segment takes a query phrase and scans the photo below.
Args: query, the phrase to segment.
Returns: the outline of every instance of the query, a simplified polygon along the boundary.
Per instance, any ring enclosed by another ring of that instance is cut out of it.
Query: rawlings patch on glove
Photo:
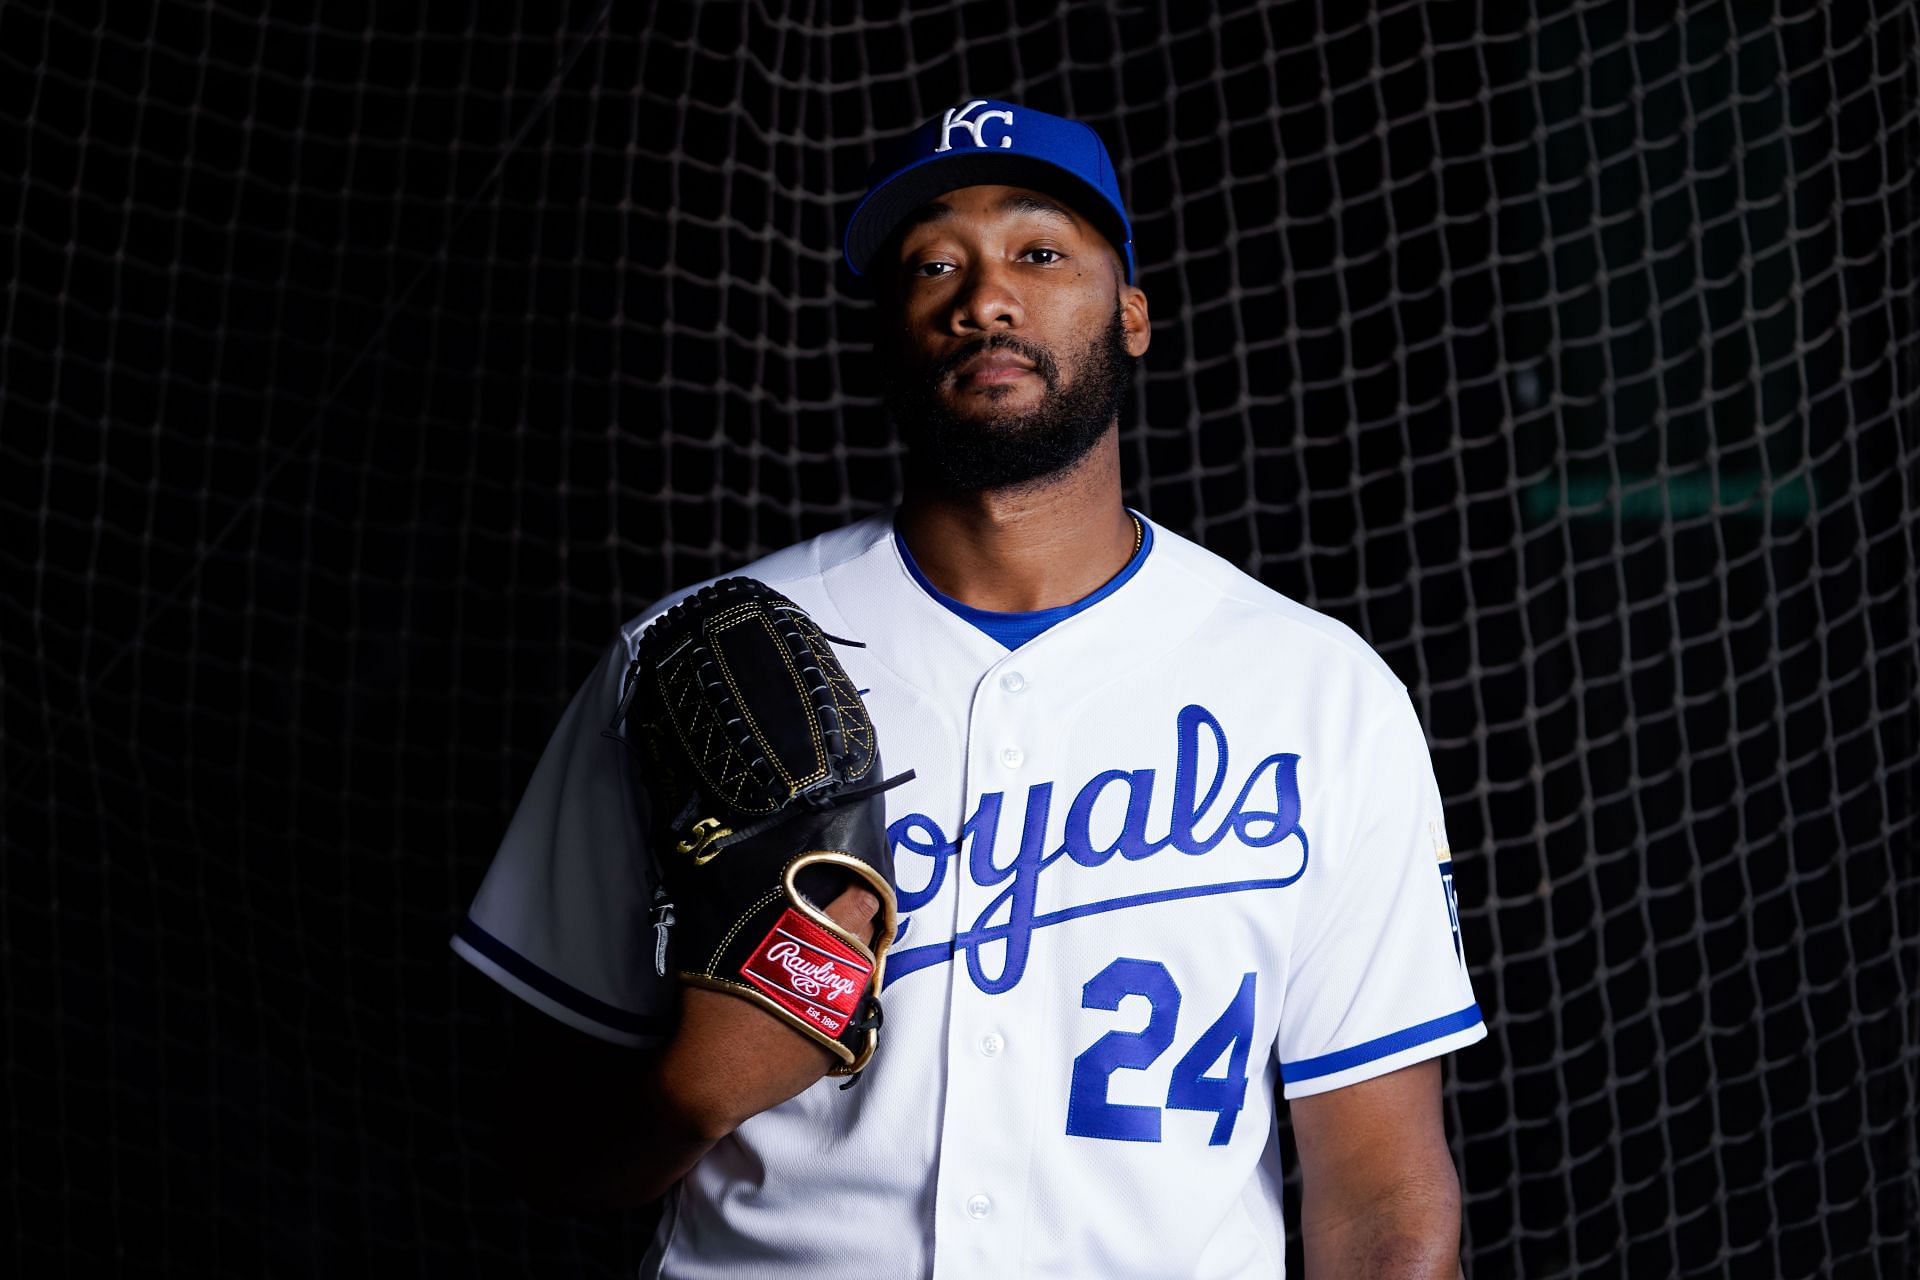
[[[626,725],[656,865],[656,966],[686,983],[747,999],[827,1048],[838,1060],[829,1074],[852,1075],[864,1068],[877,1047],[885,954],[896,929],[896,902],[881,792],[914,776],[910,772],[883,782],[875,726],[825,636],[800,607],[758,580],[733,576],[703,588],[654,620],[641,636],[610,736]],[[851,882],[869,889],[883,904],[870,937],[855,937],[822,910]]]

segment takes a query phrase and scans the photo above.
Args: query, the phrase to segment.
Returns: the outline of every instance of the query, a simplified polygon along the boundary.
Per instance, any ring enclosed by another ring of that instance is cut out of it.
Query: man
[[[852,1090],[825,1079],[828,1054],[746,1002],[658,977],[647,868],[623,750],[601,737],[639,633],[672,599],[633,620],[565,714],[454,946],[548,1017],[524,1020],[516,1110],[530,1187],[560,1201],[640,1205],[670,1191],[646,1276],[1279,1276],[1284,1255],[1275,1094],[1289,1099],[1304,1174],[1303,1247],[1311,1276],[1454,1276],[1460,1192],[1442,1130],[1437,1056],[1485,1035],[1458,946],[1441,807],[1422,735],[1403,687],[1351,631],[1273,592],[1122,505],[1116,427],[1133,366],[1150,344],[1149,304],[1135,283],[1130,228],[1106,150],[1086,127],[1007,103],[976,100],[943,112],[885,159],[846,236],[850,267],[872,279],[889,407],[909,448],[910,490],[900,509],[779,552],[743,570],[797,601],[826,633],[866,643],[838,654],[869,706],[890,766],[917,776],[885,797],[901,924],[888,964],[880,1049]],[[830,911],[852,933],[871,928],[878,900],[849,888]]]

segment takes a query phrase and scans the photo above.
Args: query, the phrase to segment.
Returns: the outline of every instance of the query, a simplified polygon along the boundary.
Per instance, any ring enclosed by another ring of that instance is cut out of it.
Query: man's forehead
[[[913,211],[904,222],[907,228],[983,215],[994,216],[1038,215],[1063,221],[1077,228],[1085,222],[1064,202],[1034,189],[996,185],[977,185],[953,189],[933,198]]]

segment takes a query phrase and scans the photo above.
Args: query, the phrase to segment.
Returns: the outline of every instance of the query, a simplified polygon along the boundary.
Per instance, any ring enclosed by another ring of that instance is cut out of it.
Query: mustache
[[[1012,352],[1030,362],[1049,388],[1058,384],[1058,364],[1051,352],[1041,345],[1007,334],[996,334],[970,341],[929,366],[926,373],[932,385],[942,385],[952,380],[963,365],[985,352],[1003,350]]]

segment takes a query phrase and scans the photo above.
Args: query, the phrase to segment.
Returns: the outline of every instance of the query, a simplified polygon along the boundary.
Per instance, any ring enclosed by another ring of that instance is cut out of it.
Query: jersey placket
[[[964,942],[1008,883],[985,884],[971,871],[982,840],[990,839],[993,865],[1006,869],[1019,851],[1033,783],[1048,772],[1040,706],[1028,696],[1038,639],[1012,653],[986,673],[974,692],[968,719],[966,814],[981,814],[988,795],[999,793],[998,821],[991,830],[977,828],[958,853],[953,871],[956,896],[955,953],[948,970],[949,1000],[943,1139],[936,1185],[934,1271],[936,1280],[1019,1274],[1031,1203],[1028,1185],[1040,1095],[1030,1074],[1047,1066],[1026,1011],[1031,1003],[1020,986],[994,995],[980,989],[973,977]],[[989,978],[1000,975],[1006,947],[997,943],[982,950],[981,968]],[[1004,904],[992,919],[1005,919]]]

